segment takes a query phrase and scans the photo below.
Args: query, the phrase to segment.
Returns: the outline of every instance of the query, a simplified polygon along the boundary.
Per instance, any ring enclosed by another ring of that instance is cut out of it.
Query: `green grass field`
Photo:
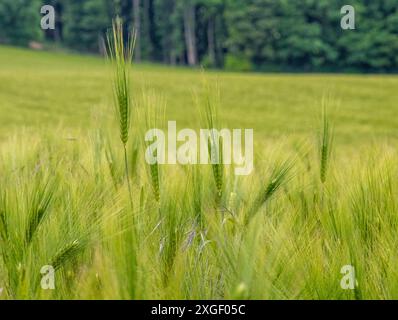
[[[1,299],[381,299],[398,298],[398,151],[398,77],[379,75],[322,75],[238,74],[149,65],[134,65],[132,75],[133,114],[128,149],[128,167],[130,174],[132,201],[125,181],[123,151],[113,107],[111,67],[101,58],[0,47],[0,277]],[[155,107],[166,104],[165,120],[176,120],[179,128],[200,128],[197,98],[204,96],[203,81],[220,89],[219,121],[225,128],[254,128],[255,171],[248,177],[235,177],[229,167],[223,168],[221,197],[210,166],[171,166],[149,167],[143,159],[144,147],[145,111],[153,96]],[[341,289],[342,268],[347,265],[354,266],[357,285],[353,289]],[[56,269],[54,290],[43,290],[41,268],[50,264]],[[334,130],[328,130],[321,121],[324,97],[329,120]]]

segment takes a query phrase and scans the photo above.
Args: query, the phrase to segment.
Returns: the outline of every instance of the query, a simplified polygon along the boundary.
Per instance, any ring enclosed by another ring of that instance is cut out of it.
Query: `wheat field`
[[[115,82],[114,66],[102,58],[61,53],[34,52],[2,46],[0,50],[0,277],[1,299],[398,299],[398,151],[398,76],[360,75],[241,74],[147,65],[133,65],[129,81]],[[200,114],[213,111],[206,108],[204,80],[211,88],[219,87],[218,126],[230,128],[254,128],[254,172],[248,176],[235,176],[231,167],[167,165],[148,165],[144,159],[144,131],[154,125],[165,128],[168,120],[175,120],[180,128],[199,128],[203,126]],[[55,289],[43,290],[41,268],[47,264],[55,268]],[[355,268],[355,288],[341,288],[344,265]],[[131,67],[122,63],[116,73],[116,79]],[[116,92],[118,111],[115,116],[114,88],[125,88]]]

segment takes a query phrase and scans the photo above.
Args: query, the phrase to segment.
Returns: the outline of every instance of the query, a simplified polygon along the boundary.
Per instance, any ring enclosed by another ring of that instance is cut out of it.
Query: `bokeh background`
[[[136,59],[176,65],[198,65],[236,70],[284,71],[396,72],[398,68],[398,4],[395,0],[279,0],[72,0],[0,0],[0,43],[13,44],[37,48],[66,49],[92,53],[101,53],[103,35],[111,24],[112,18],[118,15],[123,19],[128,29],[134,28],[137,32]],[[54,5],[56,12],[56,30],[43,32],[40,28],[40,7],[45,4]],[[346,4],[354,6],[356,13],[356,30],[342,30],[340,26],[341,15],[340,10]]]

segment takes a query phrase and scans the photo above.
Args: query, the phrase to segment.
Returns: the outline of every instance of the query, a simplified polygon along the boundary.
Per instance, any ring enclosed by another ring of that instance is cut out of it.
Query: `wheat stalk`
[[[132,62],[135,40],[135,35],[128,35],[127,44],[125,44],[122,19],[117,18],[113,22],[112,33],[108,33],[107,37],[108,47],[108,54],[113,65],[114,69],[113,87],[115,102],[115,109],[119,124],[120,138],[123,145],[125,169],[125,173],[130,200],[132,209],[133,209],[133,204],[132,191],[129,177],[127,148],[127,144],[129,137],[132,105],[130,83],[130,67]]]

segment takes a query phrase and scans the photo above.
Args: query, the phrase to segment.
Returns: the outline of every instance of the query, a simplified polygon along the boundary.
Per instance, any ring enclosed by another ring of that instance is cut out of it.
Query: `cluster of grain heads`
[[[119,123],[120,138],[123,145],[126,179],[132,208],[133,210],[133,199],[129,176],[129,169],[127,150],[127,144],[129,137],[130,126],[132,110],[132,105],[130,75],[130,71],[132,62],[135,39],[135,35],[128,35],[126,44],[123,29],[123,22],[118,18],[113,22],[112,31],[107,35],[108,49],[108,55],[111,61],[114,70],[113,85],[116,115]]]
[[[1,298],[19,299],[54,298],[62,296],[65,298],[73,296],[73,287],[78,281],[79,274],[83,267],[90,265],[91,261],[88,249],[91,249],[95,238],[100,239],[99,230],[104,226],[101,211],[105,203],[109,203],[105,198],[112,188],[111,183],[107,184],[103,179],[88,179],[89,175],[94,178],[97,172],[91,172],[84,168],[95,168],[94,162],[99,160],[92,157],[95,146],[91,143],[92,149],[88,151],[85,144],[78,144],[77,151],[80,156],[77,161],[74,154],[64,152],[65,143],[49,142],[44,138],[45,143],[31,147],[33,139],[27,142],[25,137],[22,143],[18,143],[23,151],[13,150],[13,154],[9,154],[8,149],[2,149],[0,165],[4,174],[0,175],[0,287],[4,288]],[[41,267],[51,265],[56,271],[56,290],[41,290]],[[99,164],[97,170],[104,170]],[[104,174],[100,171],[98,177]]]

